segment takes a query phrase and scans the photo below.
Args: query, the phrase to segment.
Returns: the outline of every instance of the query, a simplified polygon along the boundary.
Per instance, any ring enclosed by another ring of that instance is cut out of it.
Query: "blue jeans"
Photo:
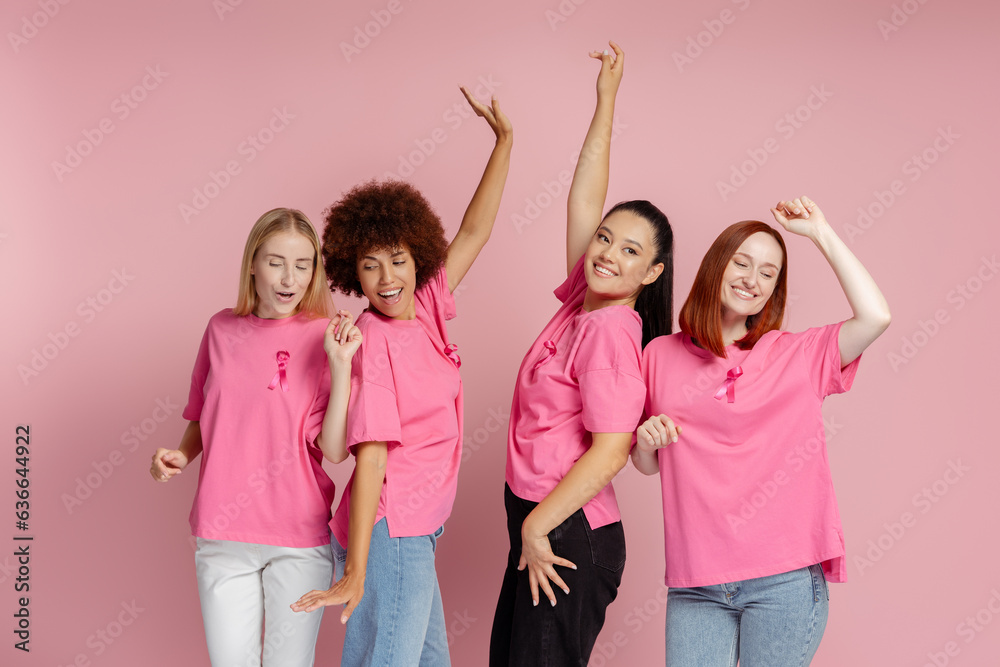
[[[666,667],[735,667],[739,661],[740,667],[797,667],[810,664],[823,636],[828,616],[829,596],[827,585],[820,564],[794,571],[742,581],[701,587],[669,589],[666,619]]]
[[[436,542],[443,532],[442,526],[433,535],[395,538],[389,537],[386,519],[382,518],[373,528],[366,573],[364,596],[347,623],[341,665],[345,667],[449,667],[450,661],[442,601],[434,563]],[[339,577],[347,553],[335,538],[332,542]]]

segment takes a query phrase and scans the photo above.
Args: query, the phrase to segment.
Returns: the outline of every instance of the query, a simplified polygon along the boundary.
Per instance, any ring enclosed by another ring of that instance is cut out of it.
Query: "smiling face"
[[[759,231],[746,238],[727,265],[723,275],[721,290],[721,299],[724,320],[736,318],[741,319],[757,314],[762,310],[774,291],[782,265],[783,257],[781,247],[771,235]]]
[[[357,274],[363,292],[372,306],[385,316],[393,319],[410,320],[415,318],[414,294],[416,285],[416,272],[414,260],[407,247],[403,246],[394,249],[370,250],[357,262]]]
[[[585,253],[585,277],[591,294],[606,302],[633,303],[644,285],[652,283],[662,271],[663,264],[650,265],[656,254],[653,242],[653,233],[649,222],[636,214],[626,211],[617,211],[606,217],[592,239]]]
[[[251,271],[258,302],[252,313],[262,319],[278,319],[288,317],[296,313],[299,305],[311,281],[314,272],[315,252],[311,240],[296,232],[284,231],[273,235],[260,246],[254,256]]]

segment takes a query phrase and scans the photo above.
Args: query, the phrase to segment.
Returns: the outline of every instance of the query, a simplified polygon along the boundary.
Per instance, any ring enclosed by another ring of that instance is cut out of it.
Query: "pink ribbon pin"
[[[735,389],[734,387],[736,379],[740,377],[743,373],[741,366],[736,366],[728,371],[727,378],[717,391],[714,397],[721,400],[726,395],[729,403],[733,403],[735,399]]]
[[[557,346],[553,341],[549,340],[542,343],[545,350],[544,353],[535,364],[534,369],[537,369],[551,359],[557,353]]]
[[[458,346],[453,343],[446,346],[445,351],[445,355],[455,364],[457,368],[461,368],[461,360],[457,352]]]
[[[284,392],[288,392],[288,383],[286,371],[287,366],[290,356],[287,351],[278,351],[276,355],[278,370],[273,377],[268,387],[271,390],[275,389],[279,384]]]

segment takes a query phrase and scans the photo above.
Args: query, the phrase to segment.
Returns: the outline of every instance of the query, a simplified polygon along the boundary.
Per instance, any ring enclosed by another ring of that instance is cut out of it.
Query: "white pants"
[[[315,650],[323,609],[310,612],[292,612],[289,606],[310,590],[326,590],[331,586],[333,571],[331,548],[327,545],[311,548],[293,548],[197,538],[196,567],[200,598],[210,660],[213,667],[308,667],[314,664]]]

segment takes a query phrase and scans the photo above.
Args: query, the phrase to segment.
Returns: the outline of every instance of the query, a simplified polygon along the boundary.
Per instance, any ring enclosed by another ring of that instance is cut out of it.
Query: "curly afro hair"
[[[425,198],[412,186],[404,182],[392,180],[384,181],[371,180],[352,189],[325,212],[326,225],[323,234],[323,254],[326,271],[332,287],[347,295],[364,296],[357,273],[357,261],[371,251],[388,250],[406,246],[415,261],[417,290],[427,283],[444,263],[448,246],[440,219],[434,212]]]

